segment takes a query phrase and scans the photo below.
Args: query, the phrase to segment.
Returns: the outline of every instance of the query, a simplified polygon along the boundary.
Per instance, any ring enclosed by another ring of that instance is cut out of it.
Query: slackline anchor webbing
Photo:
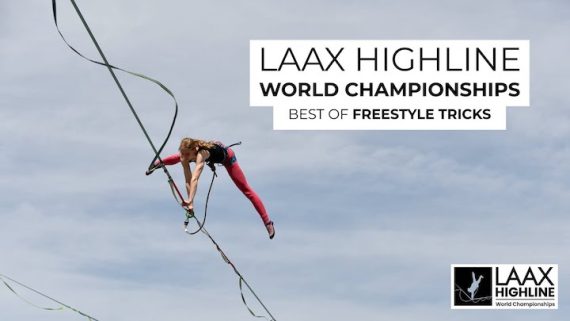
[[[23,301],[32,306],[42,310],[51,311],[62,311],[66,309],[76,313],[88,319],[88,321],[98,321],[97,319],[81,311],[66,304],[47,295],[24,284],[3,274],[0,274],[0,279],[5,286],[15,295]],[[7,281],[7,280],[30,291],[59,305],[60,306],[56,308],[44,307],[40,306],[28,300],[18,293]]]
[[[252,316],[258,318],[263,318],[270,321],[276,321],[272,314],[248,283],[241,273],[221,248],[219,245],[211,235],[204,227],[207,215],[208,203],[214,180],[216,176],[214,171],[208,192],[205,205],[204,218],[201,223],[195,215],[193,211],[187,211],[184,223],[185,231],[188,235],[193,235],[199,232],[201,232],[209,238],[221,256],[224,262],[230,266],[239,279],[239,286],[241,298],[243,303]],[[246,300],[243,290],[243,284],[245,284],[248,289],[270,317],[270,319],[265,316],[258,315],[251,309]],[[187,228],[189,221],[192,217],[199,226],[197,230],[189,232]],[[176,195],[173,188],[173,194],[176,200]]]
[[[68,47],[83,58],[93,63],[104,66],[107,68],[120,91],[128,106],[152,149],[154,156],[148,168],[147,174],[154,166],[156,160],[168,178],[168,183],[175,198],[180,197],[179,204],[184,208],[183,198],[180,191],[162,160],[160,154],[167,143],[173,130],[176,120],[178,112],[178,103],[172,91],[159,81],[144,75],[113,66],[108,61],[76,3],[75,0],[70,0],[85,29],[88,33],[98,52],[103,60],[103,62],[96,61],[86,57],[73,47],[65,38],[59,28],[57,20],[56,0],[52,0],[53,15],[56,28],[61,37]],[[175,104],[175,112],[167,135],[163,142],[157,150],[145,127],[139,117],[117,77],[114,70],[122,71],[134,76],[148,80],[154,83],[163,89],[167,94],[171,96]],[[233,268],[235,273],[240,277],[240,292],[242,289],[242,282],[245,284],[265,310],[271,317],[272,321],[276,320],[271,314],[267,308],[244,279],[235,266],[227,257],[212,237],[204,228],[207,211],[205,214],[203,222],[199,222],[192,211],[186,209],[186,219],[194,218],[198,222],[199,226],[198,230],[192,233],[201,231],[210,238],[226,262]],[[242,299],[247,308],[253,316],[258,317],[249,307],[245,301],[242,290]],[[214,178],[210,185],[210,191],[212,186]],[[191,234],[190,232],[186,231],[186,233]]]
[[[239,280],[239,286],[241,298],[243,303],[252,316],[258,318],[263,318],[270,321],[276,321],[275,317],[271,313],[256,293],[247,282],[243,276],[215,240],[203,226],[200,231],[207,236],[214,245],[216,249],[220,254],[225,263],[227,263],[233,269],[234,273],[238,276]],[[245,284],[248,289],[270,317],[270,318],[265,317],[267,316],[258,315],[253,311],[247,303],[244,295],[243,288],[242,284]],[[196,217],[193,218],[199,223]]]

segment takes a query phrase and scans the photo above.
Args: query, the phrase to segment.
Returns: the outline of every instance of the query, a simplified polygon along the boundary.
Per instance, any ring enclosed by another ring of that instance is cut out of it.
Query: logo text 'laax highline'
[[[451,266],[451,308],[456,309],[558,309],[558,265],[548,264],[515,264],[511,265],[505,264],[492,265],[484,264],[459,264]]]
[[[495,293],[495,297],[516,297],[539,298],[554,298],[556,289],[549,275],[552,271],[554,267],[549,267],[546,271],[539,267],[537,269],[540,275],[536,275],[536,271],[529,267],[527,271],[523,277],[521,277],[514,266],[505,280],[498,279],[496,284]],[[495,275],[499,275],[499,270],[497,266]],[[526,284],[530,285],[525,287]]]

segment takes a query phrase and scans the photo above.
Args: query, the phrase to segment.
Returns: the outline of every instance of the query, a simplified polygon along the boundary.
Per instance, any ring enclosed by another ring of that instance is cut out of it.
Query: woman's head
[[[180,153],[183,158],[189,158],[195,154],[198,150],[211,148],[215,145],[213,143],[198,139],[188,138],[190,137],[186,137],[181,140],[179,148]]]
[[[184,151],[195,150],[197,140],[187,137],[186,137],[181,140],[179,148],[179,151]]]

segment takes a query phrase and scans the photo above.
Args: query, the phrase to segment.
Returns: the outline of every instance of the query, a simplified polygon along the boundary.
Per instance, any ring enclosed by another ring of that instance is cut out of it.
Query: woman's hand
[[[182,205],[184,207],[188,209],[189,210],[193,210],[193,201],[191,200],[183,200]]]

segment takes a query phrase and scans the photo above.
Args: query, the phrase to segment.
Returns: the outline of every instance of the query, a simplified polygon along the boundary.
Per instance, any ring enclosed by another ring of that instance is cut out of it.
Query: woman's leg
[[[164,158],[162,158],[163,163],[166,165],[172,165],[176,164],[180,162],[180,153],[176,153],[168,156]],[[162,167],[159,162],[159,160],[155,160],[152,166],[146,171],[146,175],[150,175],[151,174],[157,169],[161,167]]]
[[[234,152],[229,147],[227,157],[228,159],[224,162],[224,166],[232,180],[241,192],[250,200],[257,211],[263,222],[266,225],[270,224],[271,221],[261,200],[255,191],[248,184],[244,174],[236,160]]]
[[[162,158],[163,163],[166,165],[174,165],[180,162],[180,154],[179,152],[168,156],[164,158]],[[158,165],[158,159],[156,162],[155,160],[155,164]]]

